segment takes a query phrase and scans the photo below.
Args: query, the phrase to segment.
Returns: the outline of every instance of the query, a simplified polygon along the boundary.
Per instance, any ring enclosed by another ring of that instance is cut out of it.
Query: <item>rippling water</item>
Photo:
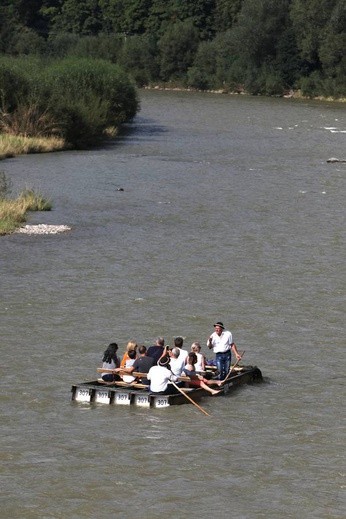
[[[20,157],[1,163],[1,169],[12,179],[15,193],[28,185],[53,198],[53,212],[32,214],[29,222],[71,225],[72,232],[53,236],[12,235],[0,239],[1,296],[2,396],[1,480],[3,517],[19,518],[102,518],[130,515],[146,518],[179,517],[294,518],[344,518],[345,505],[345,361],[345,164],[326,164],[329,157],[345,158],[346,117],[344,105],[287,100],[160,92],[142,92],[142,111],[116,143],[97,150]],[[247,387],[228,397],[203,400],[202,405],[213,417],[208,418],[191,405],[161,410],[129,409],[118,407],[74,405],[70,401],[71,384],[94,378],[105,346],[115,339],[123,348],[130,337],[148,345],[161,333],[169,343],[175,335],[184,335],[187,347],[195,340],[206,341],[215,319],[225,322],[248,363],[260,366],[267,383]]]

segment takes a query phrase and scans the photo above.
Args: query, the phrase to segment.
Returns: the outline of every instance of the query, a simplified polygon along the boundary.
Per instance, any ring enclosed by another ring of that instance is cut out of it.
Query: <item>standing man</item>
[[[219,380],[224,380],[228,374],[231,366],[231,353],[233,349],[233,351],[238,361],[241,357],[238,351],[236,345],[232,340],[232,334],[230,331],[226,331],[222,322],[218,321],[213,325],[215,330],[209,338],[207,344],[208,348],[213,350],[216,355],[215,359],[217,368],[219,372]]]

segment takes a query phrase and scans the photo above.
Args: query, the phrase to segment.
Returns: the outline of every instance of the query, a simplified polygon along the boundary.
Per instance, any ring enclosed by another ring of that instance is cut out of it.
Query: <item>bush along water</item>
[[[77,148],[89,147],[102,139],[109,128],[116,128],[133,118],[139,108],[138,98],[136,88],[125,72],[118,66],[106,61],[84,58],[68,58],[47,63],[37,58],[8,58],[3,56],[0,61],[0,133],[33,137],[41,137],[56,136],[64,139],[67,146]]]

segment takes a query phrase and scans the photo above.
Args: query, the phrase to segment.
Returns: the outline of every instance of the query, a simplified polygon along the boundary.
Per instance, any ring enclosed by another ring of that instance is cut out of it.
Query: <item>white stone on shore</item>
[[[39,224],[37,225],[26,225],[23,227],[19,228],[14,232],[18,233],[34,235],[51,234],[55,234],[71,230],[70,226],[64,225],[55,225]]]

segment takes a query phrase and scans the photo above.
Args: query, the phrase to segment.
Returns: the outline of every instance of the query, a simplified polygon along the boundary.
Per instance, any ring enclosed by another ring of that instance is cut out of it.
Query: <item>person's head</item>
[[[169,350],[169,352],[170,356],[174,358],[178,358],[180,354],[180,352],[179,348],[175,347]]]
[[[146,355],[147,350],[146,346],[142,345],[140,346],[139,347],[138,351],[140,355]]]
[[[183,337],[179,336],[174,338],[174,345],[176,348],[180,348],[180,350],[183,346]]]
[[[169,359],[170,360],[168,356],[164,356],[160,358],[158,362],[158,365],[170,369],[169,363]]]
[[[156,345],[162,347],[164,347],[165,343],[165,341],[163,337],[158,337],[156,340]]]
[[[116,354],[118,349],[118,347],[117,343],[110,343],[106,350],[105,351],[103,357],[103,362],[111,363],[112,360],[116,360],[117,356]]]
[[[136,357],[136,350],[134,349],[130,350],[128,352],[128,357],[131,359],[135,359]]]
[[[191,352],[199,353],[201,351],[201,347],[199,342],[194,342],[193,344],[192,342],[191,348]]]
[[[137,341],[132,340],[128,342],[126,348],[127,352],[129,352],[131,350],[136,350],[138,346],[136,342]]]
[[[197,357],[196,353],[192,352],[191,351],[188,355],[187,360],[188,364],[189,364],[193,365],[197,363]]]
[[[214,324],[214,326],[215,332],[220,336],[224,329],[224,326],[222,322],[219,321]]]

